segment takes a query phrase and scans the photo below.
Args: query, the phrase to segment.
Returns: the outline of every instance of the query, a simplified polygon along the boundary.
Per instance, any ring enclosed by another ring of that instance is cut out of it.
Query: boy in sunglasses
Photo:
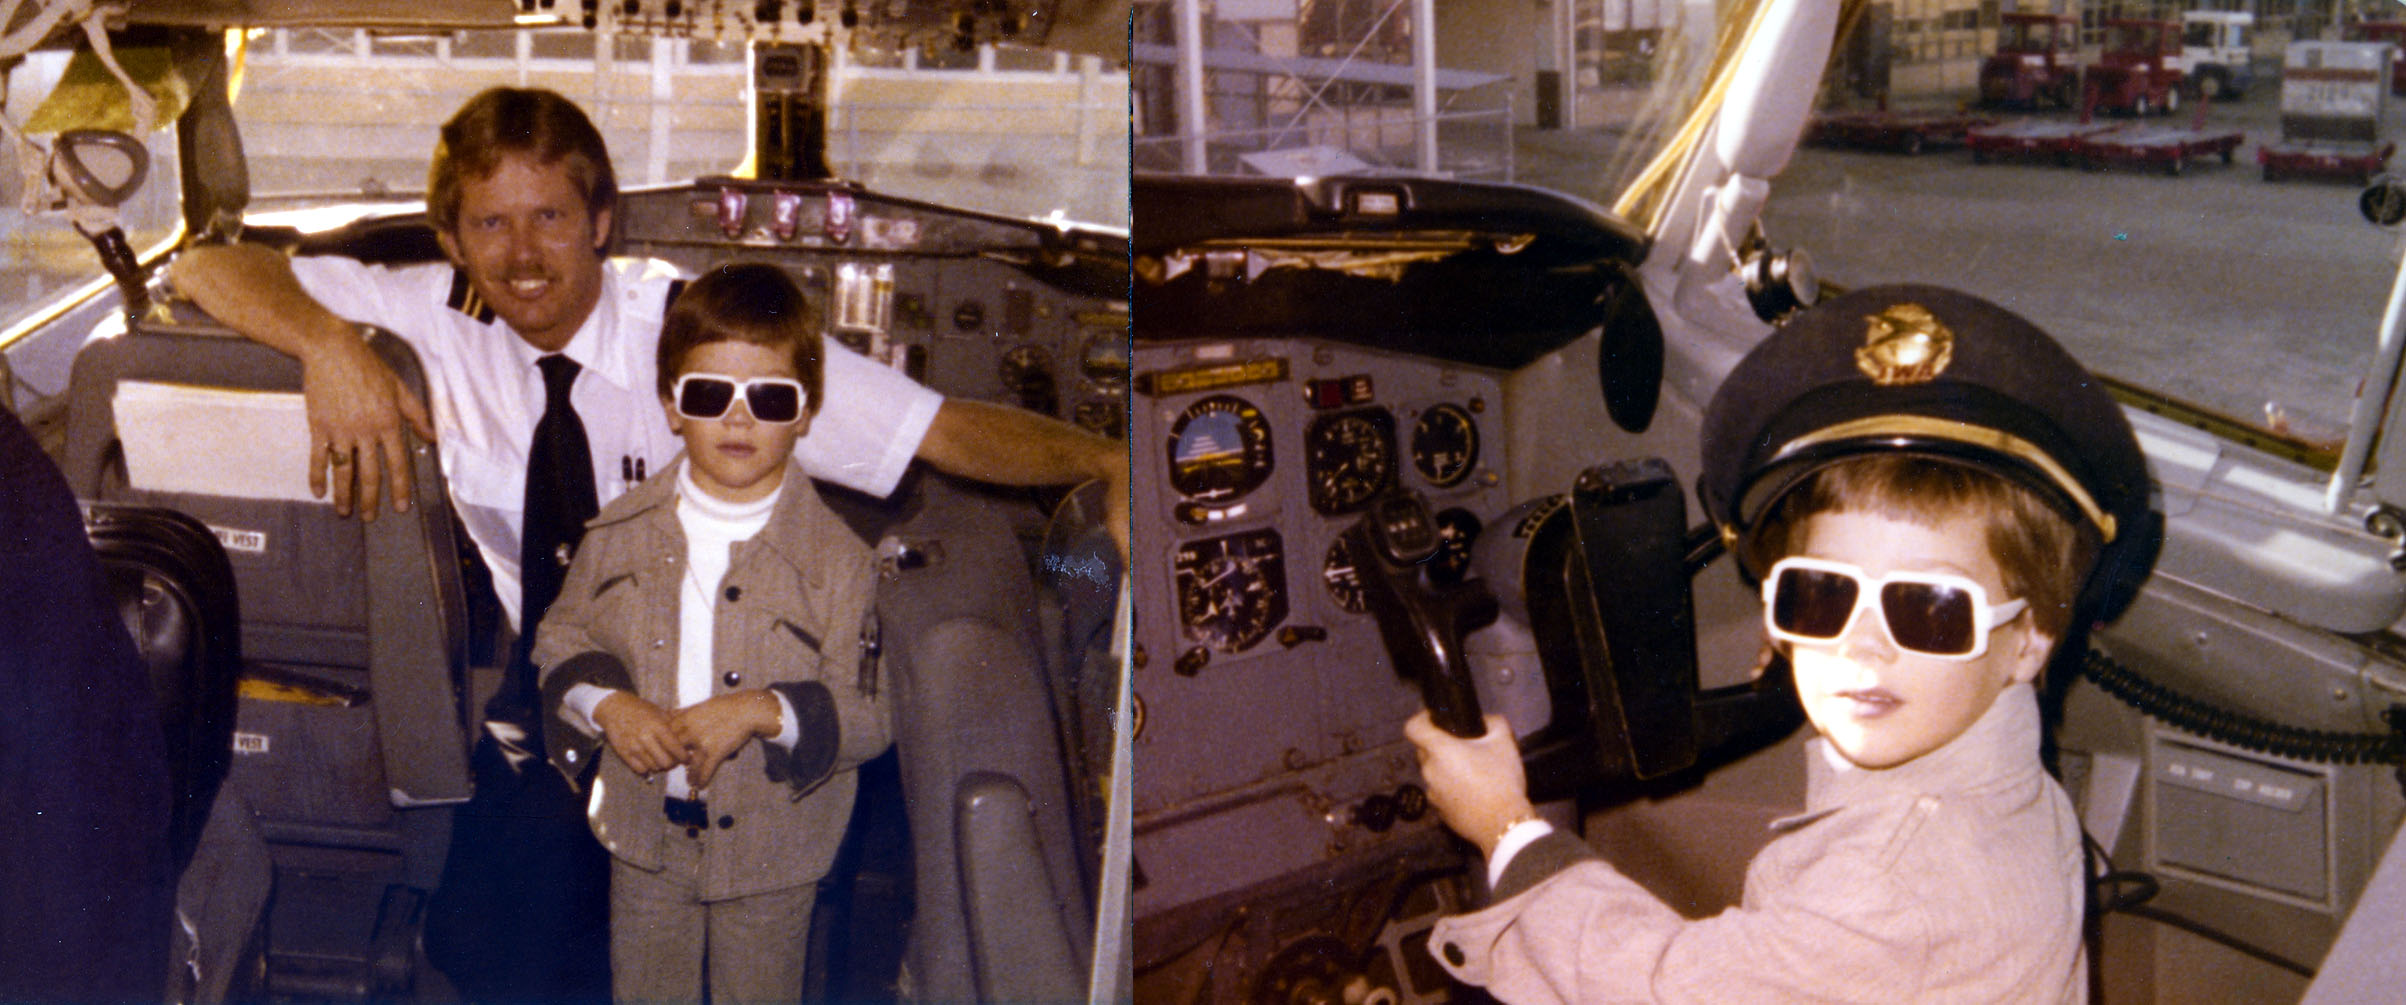
[[[587,820],[611,856],[611,982],[620,1001],[702,1001],[705,985],[717,1001],[794,1000],[802,993],[806,937],[817,880],[827,871],[850,816],[857,766],[891,742],[873,671],[859,640],[875,587],[874,551],[825,506],[791,454],[821,399],[816,307],[775,265],[749,264],[715,268],[691,284],[668,310],[658,350],[659,391],[669,424],[686,445],[681,459],[605,507],[592,524],[537,638],[547,749],[561,772],[579,779],[606,744]]]
[[[2080,826],[2066,795],[2041,766],[2037,683],[2056,652],[2079,653],[2087,626],[2116,614],[2150,563],[2161,522],[2151,508],[2144,460],[2125,417],[2090,375],[2034,326],[1994,305],[1950,290],[1898,286],[1857,291],[1799,314],[1738,363],[1704,415],[1700,496],[1747,577],[1762,584],[1767,632],[1818,736],[1806,743],[1806,812],[1774,823],[1774,838],[1750,865],[1741,904],[1707,919],[1687,919],[1534,814],[1509,726],[1491,715],[1485,736],[1456,740],[1420,716],[1407,724],[1431,798],[1449,825],[1488,856],[1492,905],[1439,923],[1429,944],[1449,971],[1507,1001],[2083,1001],[2088,987],[2081,939],[2085,881]]]

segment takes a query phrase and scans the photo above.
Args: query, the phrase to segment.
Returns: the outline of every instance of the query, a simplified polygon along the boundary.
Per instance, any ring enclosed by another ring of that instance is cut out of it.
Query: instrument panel
[[[1363,861],[1362,852],[1435,840],[1436,815],[1393,812],[1418,797],[1416,770],[1399,724],[1420,707],[1417,692],[1394,677],[1344,538],[1374,497],[1398,487],[1422,494],[1437,515],[1444,543],[1427,571],[1439,583],[1467,577],[1471,541],[1505,508],[1501,372],[1315,339],[1248,338],[1136,345],[1131,420],[1136,643],[1135,685],[1144,723],[1133,740],[1140,764],[1134,808],[1138,915],[1160,916],[1302,869]],[[1148,867],[1198,859],[1188,851],[1238,841],[1248,853],[1208,855],[1218,865],[1208,874]]]

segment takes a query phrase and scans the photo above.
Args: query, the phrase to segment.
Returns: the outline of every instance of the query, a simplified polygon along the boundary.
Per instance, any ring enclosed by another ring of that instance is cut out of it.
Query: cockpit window
[[[1902,15],[1883,24],[1875,9],[1838,40],[1804,144],[1771,186],[1761,225],[1772,244],[1808,249],[1822,281],[1840,287],[1907,281],[1953,286],[1993,299],[2051,331],[2090,368],[2124,385],[2126,400],[2308,464],[2330,467],[2339,451],[2375,350],[2397,263],[2400,232],[2367,223],[2358,201],[2398,136],[2388,71],[2378,55],[2341,55],[2342,45],[2267,27],[2235,52],[2181,51],[2165,20],[2113,25],[2097,47],[2044,58],[1978,46],[1930,52]],[[1863,41],[1882,32],[1895,44],[1882,49]],[[2283,61],[2311,70],[2283,76]]]
[[[274,28],[243,31],[233,93],[255,214],[277,214],[273,222],[329,227],[361,214],[407,210],[423,197],[428,159],[441,121],[477,90],[496,85],[552,87],[587,107],[611,149],[622,188],[744,172],[751,118],[752,59],[742,43],[536,29],[393,33],[349,28]],[[938,46],[902,51],[857,47],[838,60],[829,86],[828,159],[835,173],[877,192],[1016,218],[1050,218],[1122,228],[1129,226],[1127,72],[1100,57],[995,46]],[[21,203],[26,181],[11,149],[0,155],[0,333],[41,312],[100,275],[93,249],[54,213],[28,218]],[[161,128],[146,139],[154,157],[149,182],[119,214],[134,249],[149,249],[176,235],[179,217],[173,129]],[[42,51],[8,67],[4,107],[16,122],[52,91],[69,59],[64,51]]]
[[[280,29],[254,33],[237,107],[253,172],[253,189],[263,199],[300,200],[422,192],[427,154],[442,119],[478,89],[498,84],[550,86],[588,105],[612,150],[621,184],[630,187],[740,172],[748,145],[750,66],[744,46],[703,41],[533,29],[398,36],[348,30]],[[837,68],[830,90],[829,161],[837,174],[877,191],[1024,218],[1050,217],[1126,227],[1127,126],[1125,73],[1095,57],[987,47],[932,52],[859,50]]]
[[[29,185],[39,185],[40,161],[26,162],[27,149],[8,137],[0,139],[0,227],[0,333],[70,291],[92,282],[100,274],[93,246],[75,232],[58,212],[45,205],[27,206]],[[173,180],[178,173],[174,143],[164,129],[148,137],[149,182],[117,209],[117,222],[133,248],[146,248],[169,238],[178,226],[178,205]],[[66,52],[37,52],[6,68],[0,91],[0,110],[20,124],[55,89],[70,62]],[[45,134],[31,138],[46,148],[53,137]],[[38,203],[44,194],[36,191],[29,196]]]

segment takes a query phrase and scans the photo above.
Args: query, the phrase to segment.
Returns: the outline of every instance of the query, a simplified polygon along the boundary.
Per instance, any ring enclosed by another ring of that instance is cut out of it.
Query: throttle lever
[[[1464,651],[1466,634],[1495,622],[1498,602],[1481,582],[1435,585],[1422,574],[1423,565],[1436,554],[1441,536],[1424,500],[1414,491],[1396,490],[1372,500],[1363,519],[1343,535],[1353,556],[1367,607],[1376,619],[1386,649],[1400,679],[1416,685],[1435,725],[1456,737],[1470,738],[1482,735],[1486,728]]]

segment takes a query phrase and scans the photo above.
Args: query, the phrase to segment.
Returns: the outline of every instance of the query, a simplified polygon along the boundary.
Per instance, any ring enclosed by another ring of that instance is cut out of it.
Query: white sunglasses
[[[1985,653],[1991,631],[2018,616],[2028,605],[2018,597],[1991,605],[1980,583],[1960,575],[1926,572],[1891,572],[1875,579],[1854,564],[1804,557],[1789,557],[1776,562],[1762,583],[1766,628],[1775,639],[1824,645],[1843,637],[1865,607],[1877,607],[1885,636],[1904,651],[1950,660],[1971,660]]]
[[[715,420],[726,416],[739,396],[743,399],[752,418],[763,423],[786,424],[798,421],[807,405],[808,393],[797,379],[781,377],[759,377],[742,380],[719,374],[692,372],[677,377],[672,388],[672,400],[678,415],[697,420]]]

